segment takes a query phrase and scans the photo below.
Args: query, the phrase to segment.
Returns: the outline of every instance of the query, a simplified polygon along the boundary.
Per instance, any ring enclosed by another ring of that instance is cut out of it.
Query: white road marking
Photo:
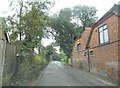
[[[105,81],[101,79],[97,78],[97,80],[101,81],[103,83],[107,84],[111,86],[115,86],[115,85]]]
[[[70,84],[65,80],[65,84],[70,88],[71,88]]]
[[[68,87],[71,88],[70,84],[68,84]]]

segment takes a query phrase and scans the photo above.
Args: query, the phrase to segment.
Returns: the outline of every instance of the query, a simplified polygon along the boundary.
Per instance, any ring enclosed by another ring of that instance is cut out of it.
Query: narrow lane
[[[36,86],[69,86],[67,87],[74,86],[107,86],[107,84],[105,84],[97,80],[97,79],[90,75],[84,72],[74,68],[67,66],[65,66],[59,62],[55,61],[52,62],[47,66],[43,72],[43,74],[40,78],[36,83]]]

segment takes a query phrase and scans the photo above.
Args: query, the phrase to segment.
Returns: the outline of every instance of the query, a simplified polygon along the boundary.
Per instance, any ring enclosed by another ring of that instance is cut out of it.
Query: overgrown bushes
[[[7,75],[3,75],[2,81],[2,85],[5,86],[9,86],[11,81],[11,75],[9,74],[5,74]]]
[[[62,65],[63,64],[67,64],[67,57],[64,52],[61,52],[60,55]]]
[[[31,60],[27,59],[23,59],[25,60],[21,62],[23,63],[21,63],[16,77],[14,75],[14,78],[10,81],[13,83],[10,83],[14,86],[27,86],[30,81],[35,78],[38,77],[40,72],[47,64],[46,60],[41,56],[43,55],[33,55],[33,59],[32,57]],[[5,77],[5,82],[8,81],[9,82],[8,76],[6,79]]]

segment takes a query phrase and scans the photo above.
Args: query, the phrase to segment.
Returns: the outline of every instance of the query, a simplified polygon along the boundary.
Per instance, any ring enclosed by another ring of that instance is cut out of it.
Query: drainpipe
[[[74,42],[74,38],[72,37],[74,37],[73,33],[71,38],[72,40],[72,52],[71,63],[70,62],[71,66],[72,68],[73,66],[73,52]]]
[[[90,58],[89,49],[89,45],[87,48],[88,60],[88,70],[90,73]]]

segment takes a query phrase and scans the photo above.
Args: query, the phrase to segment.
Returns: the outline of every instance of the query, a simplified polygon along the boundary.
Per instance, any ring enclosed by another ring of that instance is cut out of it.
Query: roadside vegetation
[[[49,55],[45,48],[42,47],[47,48],[43,46],[41,42],[43,37],[46,37],[47,35],[46,31],[47,31],[46,27],[47,27],[49,21],[48,20],[49,17],[48,16],[49,9],[53,6],[54,3],[46,0],[41,0],[36,3],[37,2],[26,2],[23,0],[17,0],[16,2],[12,0],[9,0],[10,4],[10,10],[12,14],[11,14],[6,18],[2,19],[2,23],[1,26],[4,31],[9,32],[10,39],[12,44],[13,44],[17,47],[16,58],[16,68],[14,73],[6,75],[3,74],[3,86],[7,86],[11,85],[16,86],[26,86],[29,82],[31,80],[39,76],[40,71],[49,63],[49,57],[48,58],[45,56],[49,56]],[[35,50],[36,48],[36,52]],[[15,13],[12,13],[13,12]]]
[[[67,65],[67,57],[63,51],[60,53],[60,62],[65,65],[66,63]]]

